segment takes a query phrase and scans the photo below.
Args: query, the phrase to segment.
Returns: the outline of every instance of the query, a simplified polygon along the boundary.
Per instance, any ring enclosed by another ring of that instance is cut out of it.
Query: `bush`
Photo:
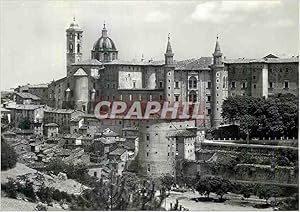
[[[211,192],[218,194],[219,200],[221,200],[223,199],[223,195],[231,191],[232,191],[232,186],[231,182],[226,179],[220,178],[222,177],[209,176],[207,177],[201,177],[196,186],[196,190],[200,193],[198,194],[205,195],[208,199]]]
[[[17,155],[12,147],[5,142],[4,142],[2,138],[1,143],[1,171],[13,168],[16,164],[17,160]]]

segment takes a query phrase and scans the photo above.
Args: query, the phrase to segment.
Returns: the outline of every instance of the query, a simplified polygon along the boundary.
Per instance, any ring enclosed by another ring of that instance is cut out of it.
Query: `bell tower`
[[[165,96],[165,100],[169,102],[169,103],[173,103],[174,101],[174,73],[175,67],[173,58],[174,54],[172,51],[172,49],[170,41],[170,34],[168,35],[168,39],[167,46],[165,56]]]
[[[83,31],[79,26],[74,17],[72,22],[69,27],[66,31],[66,47],[67,69],[73,63],[78,62],[81,60],[82,54],[82,37]]]
[[[222,122],[222,104],[224,99],[227,98],[227,86],[225,86],[225,81],[227,78],[227,74],[224,69],[224,64],[222,60],[222,55],[223,55],[221,51],[219,41],[219,37],[217,36],[216,44],[215,46],[215,50],[213,54],[213,63],[211,67],[212,69],[212,101],[213,99],[212,106],[212,117],[211,115],[212,126],[217,127],[219,127]]]

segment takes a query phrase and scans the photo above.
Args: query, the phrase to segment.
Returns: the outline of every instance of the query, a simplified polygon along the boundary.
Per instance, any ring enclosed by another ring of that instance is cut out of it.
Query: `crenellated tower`
[[[66,52],[67,58],[67,69],[73,63],[81,61],[82,55],[82,37],[83,31],[80,27],[78,23],[76,21],[74,16],[73,21],[73,22],[72,22],[69,27],[66,31],[66,40],[67,54]]]

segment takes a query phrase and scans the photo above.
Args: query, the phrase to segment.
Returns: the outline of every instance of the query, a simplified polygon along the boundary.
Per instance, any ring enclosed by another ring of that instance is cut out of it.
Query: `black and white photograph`
[[[0,0],[1,140],[1,211],[216,211],[299,211],[299,205],[299,31],[299,0],[207,0],[192,1],[176,0],[137,1],[71,0]]]

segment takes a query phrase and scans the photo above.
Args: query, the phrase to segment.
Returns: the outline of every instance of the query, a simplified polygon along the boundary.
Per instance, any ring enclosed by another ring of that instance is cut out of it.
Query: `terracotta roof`
[[[146,60],[141,61],[141,60],[125,61],[117,60],[113,60],[113,61],[105,63],[105,65],[128,65],[145,66],[162,66],[166,63],[164,61],[160,61]]]
[[[109,155],[118,155],[119,156],[126,152],[127,150],[123,148],[118,148],[109,153]]]
[[[24,99],[26,99],[39,100],[41,99],[37,96],[27,92],[16,92],[18,93],[14,93]]]
[[[168,137],[196,137],[196,134],[188,130],[177,130],[175,131],[170,131],[167,136]]]
[[[190,59],[182,61],[176,61],[175,71],[176,70],[212,70],[208,67],[211,65],[212,65],[212,57],[202,57],[198,59]]]
[[[32,105],[20,104],[22,105],[18,104],[20,105],[15,105],[15,109],[18,110],[33,110],[43,107],[40,105]]]
[[[84,118],[81,116],[77,116],[73,118],[69,121],[72,122],[78,122]]]
[[[92,65],[99,66],[103,65],[101,62],[96,59],[86,59],[88,60],[81,61],[71,64],[72,66],[81,65]]]
[[[225,59],[224,62],[226,64],[236,64],[253,63],[297,63],[299,62],[299,58],[298,56],[296,57],[284,58],[266,57],[259,59],[240,58],[236,59]]]
[[[48,112],[51,113],[49,112],[54,113],[71,113],[76,112],[76,110],[70,109],[60,109],[49,108],[45,109],[45,112]]]
[[[55,123],[49,123],[44,125],[46,126],[44,127],[58,127],[59,125]]]
[[[117,142],[113,139],[109,139],[101,137],[102,138],[98,138],[94,139],[94,144],[96,142],[100,142],[104,144],[112,144]]]

